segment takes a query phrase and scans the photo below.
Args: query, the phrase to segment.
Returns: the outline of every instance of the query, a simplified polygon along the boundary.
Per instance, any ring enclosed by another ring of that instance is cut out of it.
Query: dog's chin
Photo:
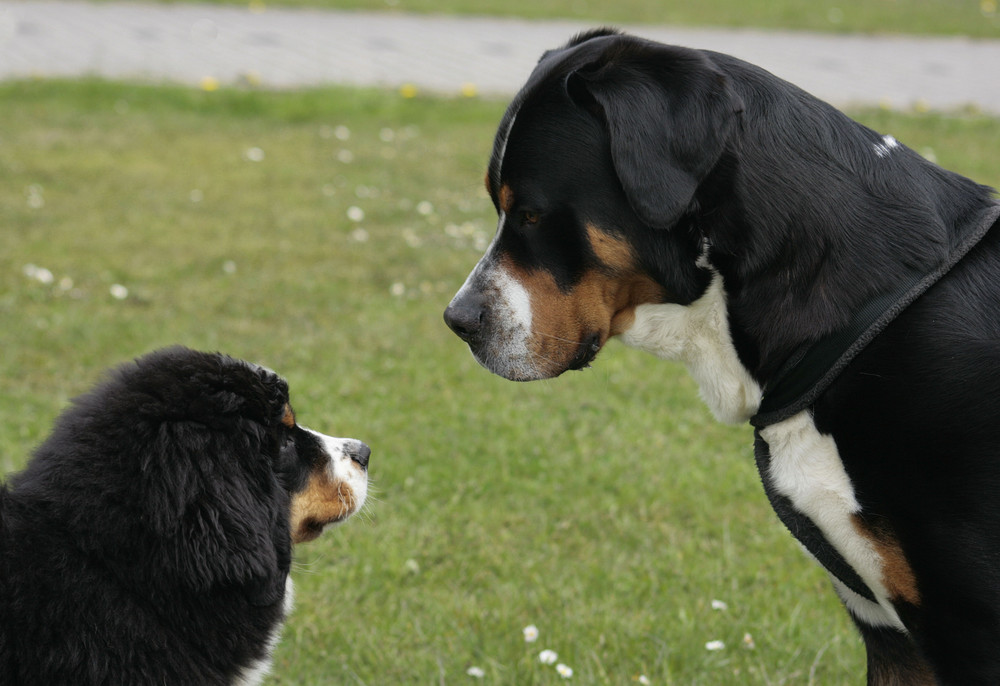
[[[327,529],[335,527],[348,519],[352,515],[348,514],[347,515],[330,520],[325,521],[313,519],[309,519],[301,523],[298,528],[293,537],[293,543],[297,545],[313,541],[320,537]]]
[[[584,337],[568,358],[559,360],[548,356],[521,354],[523,355],[504,355],[485,349],[472,349],[473,356],[479,364],[491,372],[508,380],[522,382],[550,379],[557,377],[568,371],[573,371],[588,368],[602,348],[602,336],[597,332]]]
[[[602,335],[596,332],[587,336],[583,337],[573,357],[567,366],[565,370],[578,370],[588,368],[602,348]]]

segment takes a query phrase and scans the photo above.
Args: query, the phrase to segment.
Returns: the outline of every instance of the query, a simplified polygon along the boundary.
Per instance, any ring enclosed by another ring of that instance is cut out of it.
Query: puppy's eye
[[[520,214],[520,220],[522,225],[536,225],[539,221],[540,217],[539,213],[532,211],[522,211]]]

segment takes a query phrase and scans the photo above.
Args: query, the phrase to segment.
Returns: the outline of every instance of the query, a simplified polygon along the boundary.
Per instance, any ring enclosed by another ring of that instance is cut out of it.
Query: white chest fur
[[[650,353],[658,357],[684,363],[699,386],[701,396],[718,420],[725,423],[741,423],[746,421],[756,412],[761,400],[761,389],[739,360],[731,338],[726,307],[726,298],[721,278],[717,273],[704,295],[688,306],[669,304],[640,305],[636,308],[634,324],[619,337],[627,345]]]
[[[904,628],[882,583],[883,562],[869,539],[860,533],[851,518],[860,511],[849,476],[846,472],[832,437],[820,434],[808,412],[803,412],[791,418],[762,430],[760,435],[769,445],[771,457],[769,477],[778,493],[788,498],[794,508],[813,521],[826,539],[858,574],[879,600],[874,603],[856,594],[833,577],[835,587],[847,606],[857,618],[871,625]],[[671,304],[637,306],[633,325],[620,336],[623,343],[662,358],[684,363],[699,386],[700,394],[717,419],[729,423],[746,422],[759,408],[762,396],[761,388],[740,361],[731,338],[722,279],[717,273],[702,298],[687,306]]]

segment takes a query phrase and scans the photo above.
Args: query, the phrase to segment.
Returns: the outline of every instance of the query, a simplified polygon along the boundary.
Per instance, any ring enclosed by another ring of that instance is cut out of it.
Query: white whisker
[[[540,331],[533,332],[537,335],[543,336],[551,339],[568,343],[572,344],[577,346],[581,344],[581,341],[561,337],[551,334]]]

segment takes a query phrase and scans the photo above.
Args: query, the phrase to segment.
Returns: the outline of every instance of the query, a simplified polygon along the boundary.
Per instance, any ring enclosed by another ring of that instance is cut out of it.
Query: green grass
[[[300,420],[327,433],[364,439],[374,448],[371,470],[377,498],[364,516],[296,550],[297,604],[278,652],[271,684],[551,684],[563,681],[536,657],[543,648],[556,650],[581,684],[628,684],[643,673],[655,684],[859,684],[864,670],[863,650],[821,571],[804,557],[770,511],[753,467],[749,430],[713,424],[683,370],[612,343],[590,370],[531,385],[506,382],[479,368],[441,320],[442,310],[477,258],[496,221],[480,180],[503,103],[474,100],[405,99],[388,92],[329,90],[300,93],[215,92],[105,84],[28,82],[0,86],[4,112],[0,152],[0,471],[17,470],[69,398],[89,387],[106,367],[172,342],[229,352],[276,368],[290,380]],[[863,120],[983,182],[1000,185],[995,159],[1000,121],[979,116],[908,115],[862,112]],[[24,274],[28,264],[51,271],[51,284]],[[532,623],[541,631],[538,643],[524,643],[521,629]],[[487,672],[481,683],[465,674],[471,665]],[[129,289],[122,301],[110,295],[115,283]],[[351,206],[364,210],[363,222],[348,219]],[[706,651],[711,640],[725,641],[724,651]],[[712,610],[712,599],[728,602],[728,611]],[[744,633],[753,635],[755,649],[742,647]]]
[[[254,7],[257,11],[269,7],[312,7],[332,9],[393,10],[414,12],[504,16],[531,19],[565,18],[600,23],[634,24],[638,23],[738,27],[845,32],[963,35],[981,38],[1000,38],[1000,11],[995,0],[705,0],[697,2],[682,0],[549,0],[542,2],[531,0],[210,0],[221,3]]]

